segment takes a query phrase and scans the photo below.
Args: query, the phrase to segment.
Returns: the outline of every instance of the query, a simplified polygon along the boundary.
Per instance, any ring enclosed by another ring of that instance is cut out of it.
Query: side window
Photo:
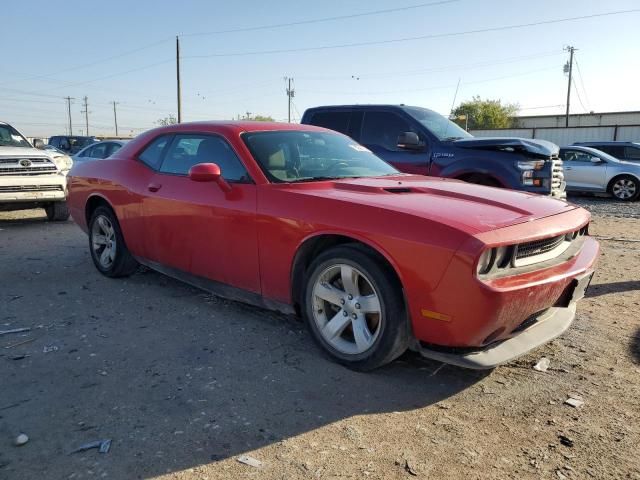
[[[311,124],[336,131],[344,134],[348,134],[349,121],[351,114],[350,112],[316,112],[311,119]]]
[[[139,160],[155,170],[159,168],[162,161],[162,156],[171,138],[171,135],[165,135],[157,138],[148,145],[138,156]]]
[[[121,145],[117,143],[111,142],[107,144],[106,158],[110,157],[112,155],[116,152],[121,148]]]
[[[397,145],[397,141],[400,134],[409,131],[413,131],[408,121],[393,112],[381,112],[365,112],[360,143],[367,145],[376,145],[391,151],[398,151]]]
[[[107,154],[106,152],[107,150],[107,145],[106,143],[102,143],[94,146],[90,149],[90,154],[89,156],[93,158],[102,159],[106,158]]]
[[[592,155],[588,153],[578,150],[565,150],[562,154],[563,161],[565,161],[591,163]]]
[[[164,173],[186,175],[192,166],[202,163],[214,163],[218,165],[224,178],[228,181],[233,182],[249,181],[249,177],[243,165],[226,141],[219,137],[211,135],[184,134],[176,135],[159,170]]]
[[[598,146],[592,147],[598,149],[615,157],[616,158],[623,158],[624,154],[624,148],[620,146],[606,145],[602,145]]]
[[[624,158],[634,160],[640,160],[640,148],[636,147],[625,147],[625,151]]]
[[[94,147],[91,147],[84,150],[80,153],[77,155],[82,158],[89,157],[89,158],[92,157],[92,153],[94,149]]]

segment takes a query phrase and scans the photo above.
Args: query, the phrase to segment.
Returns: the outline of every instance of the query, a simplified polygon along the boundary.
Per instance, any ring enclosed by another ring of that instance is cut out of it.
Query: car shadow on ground
[[[409,353],[387,366],[366,374],[351,371],[327,359],[315,345],[300,321],[261,309],[226,301],[150,271],[139,273],[128,279],[108,279],[96,273],[86,248],[86,237],[72,225],[56,225],[53,233],[66,231],[64,241],[42,243],[49,248],[42,260],[27,261],[40,244],[26,241],[1,256],[0,276],[13,279],[10,288],[3,292],[11,299],[0,320],[11,327],[34,326],[33,341],[0,352],[2,387],[0,391],[0,438],[10,439],[23,430],[33,438],[26,447],[0,449],[0,477],[3,470],[12,478],[67,478],[70,474],[90,468],[98,479],[104,472],[111,478],[151,478],[169,471],[179,471],[231,457],[354,417],[424,408],[448,398],[481,380],[487,374],[445,366]],[[102,456],[95,451],[68,455],[75,447],[104,437],[112,440],[111,452]],[[26,224],[10,228],[14,231],[37,231],[41,226]],[[0,338],[0,347],[21,342],[21,338]],[[38,269],[37,277],[23,273],[27,269]]]
[[[591,298],[593,297],[630,291],[640,290],[640,281],[623,281],[619,282],[613,282],[601,284],[594,284],[590,286],[585,296]]]
[[[640,327],[636,332],[631,341],[630,348],[630,352],[633,358],[636,363],[640,364]]]

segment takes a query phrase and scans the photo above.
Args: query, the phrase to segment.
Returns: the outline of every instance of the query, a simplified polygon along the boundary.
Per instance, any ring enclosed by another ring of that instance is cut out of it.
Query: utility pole
[[[181,91],[180,68],[180,55],[179,36],[176,35],[176,69],[177,91],[177,122],[181,123],[182,116],[181,107]]]
[[[286,90],[286,92],[288,99],[288,123],[291,123],[291,113],[292,99],[295,95],[295,91],[292,87],[292,81],[293,79],[289,77],[284,77],[286,78],[284,79],[288,81],[288,86]]]
[[[573,46],[569,46],[565,48],[570,54],[570,58],[568,64],[565,64],[565,72],[568,73],[568,84],[567,93],[566,108],[565,127],[569,126],[570,99],[572,79],[572,72],[573,60],[575,48]]]
[[[89,115],[88,106],[88,97],[85,95],[83,98],[83,102],[84,110],[80,112],[85,114],[86,135],[89,136],[89,128],[88,113]]]
[[[115,135],[118,136],[118,127],[117,118],[116,105],[119,103],[115,101],[110,102],[113,104],[114,119],[115,129]]]
[[[65,99],[67,103],[68,111],[68,119],[69,135],[73,137],[72,128],[71,105],[72,100],[75,98],[68,96]]]

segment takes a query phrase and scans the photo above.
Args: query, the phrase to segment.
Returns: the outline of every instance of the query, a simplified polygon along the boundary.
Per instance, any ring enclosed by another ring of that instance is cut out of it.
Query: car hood
[[[0,156],[32,158],[35,157],[41,158],[45,157],[51,159],[61,157],[65,156],[57,152],[42,150],[31,147],[20,147],[4,146],[0,146]]]
[[[559,147],[554,143],[542,140],[538,140],[519,138],[510,138],[490,137],[488,138],[472,138],[456,140],[452,143],[457,147],[471,149],[505,151],[507,152],[512,151],[528,153],[528,155],[546,159],[559,153]]]
[[[303,194],[349,202],[397,212],[438,222],[471,234],[480,233],[563,213],[578,208],[563,201],[528,193],[471,184],[456,180],[436,178],[414,175],[397,175],[399,176],[352,179],[309,183],[299,185],[291,184],[292,188]]]

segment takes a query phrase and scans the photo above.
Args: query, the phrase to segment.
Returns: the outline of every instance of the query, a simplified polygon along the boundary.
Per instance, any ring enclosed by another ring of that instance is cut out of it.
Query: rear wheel
[[[610,193],[618,200],[629,201],[636,200],[640,194],[640,186],[637,178],[627,175],[626,175],[615,178],[612,182],[609,188]]]
[[[138,266],[137,262],[127,249],[119,224],[115,215],[110,208],[102,206],[97,208],[93,213],[89,225],[89,242],[92,259],[97,269],[106,276],[113,277],[129,276],[135,272]]]
[[[48,221],[67,221],[70,216],[69,210],[65,201],[59,202],[53,202],[48,204],[44,207],[47,217]]]
[[[378,261],[360,249],[347,246],[340,246],[324,252],[311,265],[307,279],[304,297],[304,316],[312,335],[319,345],[337,361],[352,369],[364,371],[373,369],[394,360],[407,349],[409,341],[409,327],[401,290],[392,276]]]

